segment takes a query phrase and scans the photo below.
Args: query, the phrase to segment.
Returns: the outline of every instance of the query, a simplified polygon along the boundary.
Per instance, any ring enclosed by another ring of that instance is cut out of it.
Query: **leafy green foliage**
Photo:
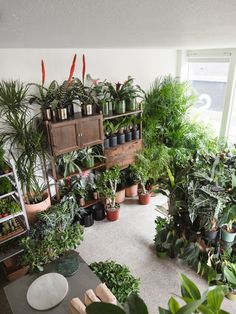
[[[11,182],[6,178],[4,177],[2,178],[0,178],[0,195],[6,194],[12,191],[13,189]]]
[[[188,277],[183,274],[180,275],[182,284],[181,287],[182,296],[179,296],[186,304],[182,306],[179,303],[174,297],[170,297],[168,304],[168,309],[166,309],[159,307],[159,314],[190,314],[194,313],[211,314],[229,314],[229,313],[221,309],[221,307],[224,297],[227,292],[227,287],[223,286],[213,286],[209,288],[202,294],[200,292],[198,288]],[[125,303],[123,308],[110,304],[99,302],[95,302],[90,305],[85,309],[88,314],[113,313],[122,314],[148,314],[148,310],[143,300],[139,296],[135,295],[130,295],[127,299]]]
[[[71,225],[75,216],[80,210],[76,202],[73,198],[65,198],[62,203],[54,206],[38,215],[38,221],[31,227],[31,236],[21,239],[21,245],[24,251],[21,261],[22,265],[28,265],[31,271],[42,270],[44,265],[54,260],[67,251],[71,249],[75,249],[83,239],[83,228],[78,224]]]
[[[120,183],[120,180],[121,174],[119,166],[114,166],[110,169],[107,169],[103,172],[101,174],[97,182],[98,190],[101,196],[105,197],[108,201],[111,208],[115,208],[115,199],[117,188],[118,183]]]
[[[138,294],[139,290],[140,279],[133,277],[130,271],[127,266],[123,266],[113,261],[106,261],[104,262],[96,262],[91,264],[90,267],[94,273],[98,276],[101,281],[106,283],[107,286],[112,292],[116,297],[119,302],[123,304],[128,296],[132,294]]]

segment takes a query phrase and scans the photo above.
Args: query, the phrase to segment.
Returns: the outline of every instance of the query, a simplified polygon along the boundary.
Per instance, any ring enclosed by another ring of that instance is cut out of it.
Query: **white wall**
[[[156,77],[169,74],[176,75],[176,55],[177,53],[175,49],[0,49],[0,79],[8,80],[13,79],[18,79],[27,83],[32,82],[41,82],[41,59],[44,59],[46,70],[46,79],[45,86],[54,79],[60,82],[68,78],[70,68],[74,53],[77,53],[77,62],[74,76],[81,77],[82,59],[83,52],[86,57],[87,69],[86,73],[90,73],[93,78],[98,78],[101,80],[107,79],[114,82],[118,81],[123,82],[129,74],[136,79],[136,83],[141,85],[143,89],[147,90]]]

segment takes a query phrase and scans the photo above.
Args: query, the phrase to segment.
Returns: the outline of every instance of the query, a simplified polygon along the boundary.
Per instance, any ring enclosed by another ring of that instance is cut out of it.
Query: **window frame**
[[[236,49],[232,48],[226,49],[212,49],[190,50],[177,50],[177,70],[176,68],[177,77],[181,80],[187,80],[187,72],[186,68],[189,61],[215,62],[218,61],[225,62],[229,62],[229,66],[227,79],[225,93],[222,115],[221,122],[219,137],[221,139],[228,140],[229,131],[230,123],[230,119],[233,107],[235,94],[236,68]]]

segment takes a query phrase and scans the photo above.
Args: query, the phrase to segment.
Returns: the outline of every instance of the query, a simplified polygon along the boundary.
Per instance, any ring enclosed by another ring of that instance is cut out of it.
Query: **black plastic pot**
[[[132,132],[126,132],[125,135],[125,140],[126,142],[130,142],[132,139]]]
[[[124,144],[125,142],[125,134],[118,134],[117,137],[117,143],[120,144]]]
[[[111,137],[110,138],[110,143],[109,141],[110,147],[114,147],[117,146],[117,136],[113,136]]]
[[[132,136],[133,140],[138,140],[140,137],[140,131],[138,130],[133,130],[132,132]]]
[[[89,227],[93,225],[94,224],[94,220],[92,211],[93,210],[90,209],[86,210],[86,213],[82,214],[81,220],[81,224],[85,226],[83,227]]]
[[[106,149],[110,147],[110,139],[109,138],[105,138],[104,141],[104,149]]]
[[[67,105],[67,109],[68,117],[73,117],[74,115],[74,108],[73,103],[71,103]]]
[[[211,230],[205,230],[204,235],[205,233],[205,236],[207,239],[212,241],[215,240],[218,234],[218,230],[215,231]]]
[[[99,221],[104,219],[105,217],[105,212],[104,205],[100,203],[93,205],[92,208],[94,220]]]

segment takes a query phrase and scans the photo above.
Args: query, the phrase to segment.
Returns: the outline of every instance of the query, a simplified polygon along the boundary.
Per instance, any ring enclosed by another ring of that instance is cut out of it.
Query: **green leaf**
[[[126,314],[148,314],[148,310],[146,305],[142,299],[137,295],[130,295],[127,299],[124,305],[124,309]]]
[[[192,301],[192,302],[187,304],[179,309],[176,313],[177,314],[190,314],[194,313],[194,311],[198,309],[201,304],[205,301],[205,297],[202,298],[197,300]]]
[[[182,284],[182,285],[184,289],[193,300],[197,300],[201,298],[201,295],[199,290],[195,284],[186,276],[183,274],[181,274],[180,277]]]
[[[217,313],[211,310],[211,309],[206,306],[202,304],[202,305],[199,306],[199,311],[203,314],[215,314]]]
[[[158,308],[159,310],[159,314],[170,314],[172,313],[168,310],[164,309],[160,307]]]
[[[168,303],[169,307],[171,313],[174,314],[179,310],[180,306],[178,302],[172,297],[170,298]]]
[[[221,287],[216,287],[215,289],[208,292],[207,297],[208,304],[216,311],[218,311],[220,308],[224,298],[224,293]]]
[[[86,307],[86,313],[89,314],[112,314],[125,314],[125,312],[119,307],[115,305],[106,303],[99,302],[95,302]]]

